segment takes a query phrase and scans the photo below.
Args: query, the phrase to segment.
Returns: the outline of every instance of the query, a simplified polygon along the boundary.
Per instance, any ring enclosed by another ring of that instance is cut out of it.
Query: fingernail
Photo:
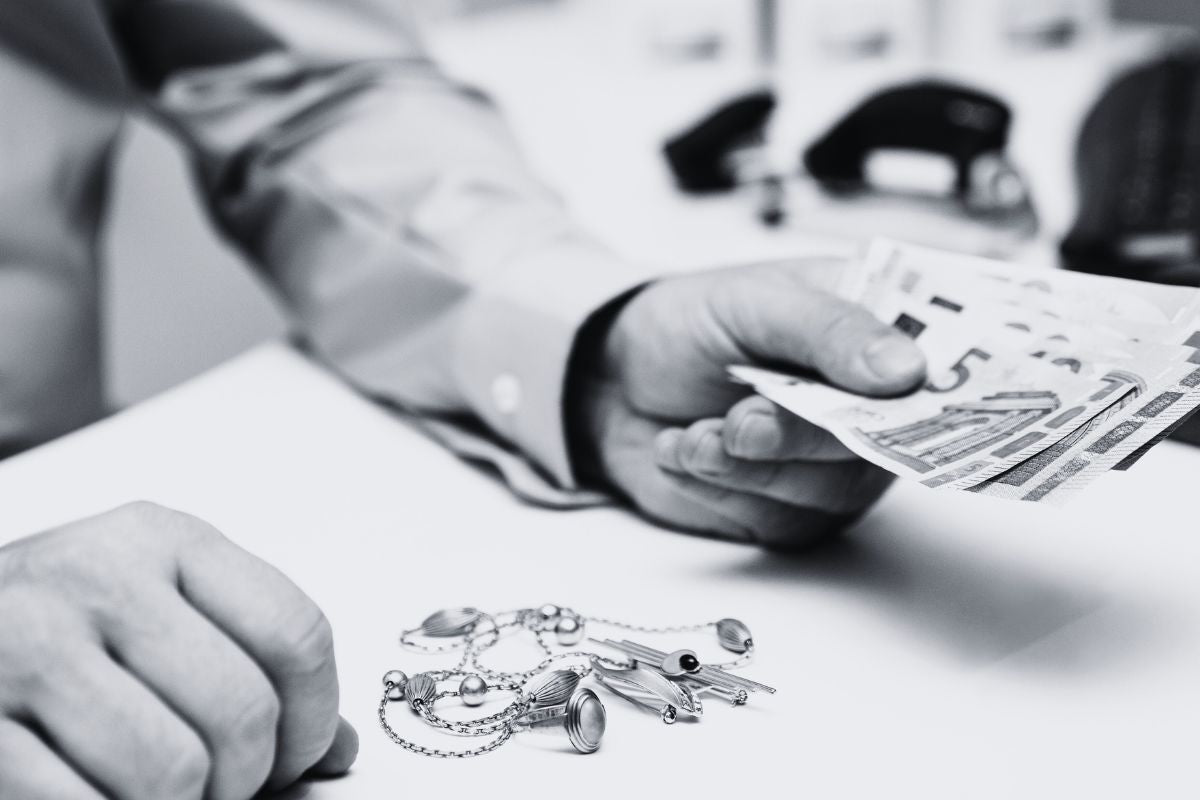
[[[863,357],[867,366],[878,378],[889,381],[914,376],[924,369],[925,359],[917,345],[906,337],[891,335],[876,340],[864,350]]]
[[[724,471],[726,463],[723,447],[718,434],[711,432],[703,436],[688,458],[689,467],[695,471],[707,474],[719,474]]]
[[[782,433],[772,416],[757,412],[747,414],[742,418],[734,432],[733,447],[737,456],[745,458],[764,458],[777,453],[782,443],[781,439]]]

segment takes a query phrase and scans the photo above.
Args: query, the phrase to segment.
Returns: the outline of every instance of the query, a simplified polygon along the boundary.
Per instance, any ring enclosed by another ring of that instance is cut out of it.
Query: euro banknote
[[[1106,471],[1128,469],[1200,407],[1200,290],[1019,265],[883,240],[873,243],[864,259],[844,273],[837,292],[914,339],[926,354],[928,378],[914,393],[898,398],[867,398],[829,384],[818,375],[794,374],[746,366],[730,367],[731,376],[784,408],[829,431],[860,457],[933,489],[970,491],[985,495],[1032,502],[1057,503],[1067,501]]]

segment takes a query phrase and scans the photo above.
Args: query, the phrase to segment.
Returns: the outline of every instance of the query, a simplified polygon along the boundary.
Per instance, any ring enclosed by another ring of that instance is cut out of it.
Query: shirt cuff
[[[524,253],[490,274],[487,281],[468,299],[456,345],[454,371],[457,384],[473,410],[491,429],[526,453],[558,486],[573,490],[578,486],[568,453],[563,404],[568,365],[578,332],[591,315],[613,299],[650,280],[651,273],[617,257],[590,240],[570,238]]]

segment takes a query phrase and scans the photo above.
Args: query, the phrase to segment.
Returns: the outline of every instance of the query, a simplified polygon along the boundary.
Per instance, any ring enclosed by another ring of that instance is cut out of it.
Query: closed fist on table
[[[306,773],[337,774],[348,770],[357,753],[357,735],[338,715],[338,687],[330,624],[315,604],[280,572],[244,551],[197,518],[141,502],[0,548],[0,797],[28,800],[152,800],[196,798],[247,800],[262,788],[288,786]]]

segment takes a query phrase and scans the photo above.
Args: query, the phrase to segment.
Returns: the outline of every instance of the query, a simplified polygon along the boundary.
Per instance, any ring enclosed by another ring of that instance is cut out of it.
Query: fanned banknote
[[[859,269],[848,271],[838,293],[871,307],[884,296],[897,293],[949,298],[951,302],[1002,305],[1024,314],[1035,312],[1133,338],[1167,344],[1200,345],[1200,292],[1192,289],[1058,270],[1023,266],[980,257],[960,255],[879,239],[874,242]]]
[[[938,489],[967,490],[990,496],[1037,502],[1062,502],[1106,471],[1130,467],[1200,407],[1200,290],[1028,267],[878,240],[858,267],[846,272],[838,291],[914,339],[926,354],[930,370],[925,385],[904,398],[867,398],[833,387],[814,376],[789,375],[750,367],[731,367],[731,375],[785,408],[829,430],[856,454],[901,476]]]

